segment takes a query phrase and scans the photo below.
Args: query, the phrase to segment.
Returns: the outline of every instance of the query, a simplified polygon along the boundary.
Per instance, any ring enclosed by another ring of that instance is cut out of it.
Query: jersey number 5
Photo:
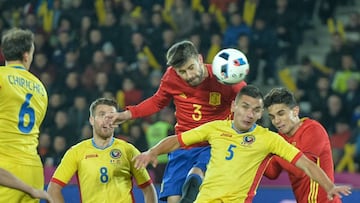
[[[18,118],[19,122],[18,125],[18,129],[23,133],[29,133],[33,129],[35,122],[35,113],[34,109],[30,107],[30,99],[31,99],[33,95],[31,94],[26,94],[24,103],[21,106]],[[28,116],[29,121],[26,126],[25,120],[25,116]]]
[[[231,160],[233,158],[234,154],[233,148],[236,148],[236,145],[230,144],[227,151],[229,152],[229,155],[224,158],[227,160]]]

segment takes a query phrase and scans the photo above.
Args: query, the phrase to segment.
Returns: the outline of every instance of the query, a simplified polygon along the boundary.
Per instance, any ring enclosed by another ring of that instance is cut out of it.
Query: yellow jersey
[[[52,181],[62,186],[66,185],[75,173],[77,173],[81,198],[82,202],[90,203],[94,202],[111,203],[118,202],[127,203],[134,202],[132,192],[133,184],[132,179],[133,177],[137,184],[141,189],[152,183],[152,181],[146,169],[136,169],[133,164],[132,158],[140,153],[134,146],[120,139],[114,138],[107,148],[103,149],[97,148],[92,139],[85,140],[70,148],[65,154],[60,164],[56,170],[51,180]]]
[[[255,124],[249,132],[239,133],[233,129],[231,120],[224,120],[222,121],[213,121],[183,133],[178,136],[181,145],[186,146],[201,142],[207,141],[211,146],[211,157],[207,167],[208,169],[196,200],[199,203],[222,202],[246,203],[251,202],[256,193],[256,190],[266,167],[272,154],[276,154],[293,163],[297,161],[302,154],[299,150],[290,144],[277,134],[265,128]]]
[[[36,166],[42,166],[37,152],[39,128],[45,116],[48,103],[48,98],[46,90],[43,84],[38,78],[28,71],[20,64],[4,66],[0,66],[0,151],[0,156],[4,162],[8,161],[13,163]]]

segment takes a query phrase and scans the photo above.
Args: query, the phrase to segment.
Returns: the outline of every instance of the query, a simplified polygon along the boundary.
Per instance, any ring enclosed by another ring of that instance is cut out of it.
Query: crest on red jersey
[[[217,92],[210,92],[209,95],[209,104],[215,106],[217,106],[221,104],[221,93]]]

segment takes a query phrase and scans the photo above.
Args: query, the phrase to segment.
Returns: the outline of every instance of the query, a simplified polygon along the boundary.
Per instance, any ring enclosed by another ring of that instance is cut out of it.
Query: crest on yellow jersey
[[[243,137],[243,142],[242,140],[241,145],[245,146],[249,146],[255,142],[255,136],[253,135],[247,135]]]
[[[120,150],[118,149],[112,149],[110,153],[111,158],[115,159],[119,159],[120,158],[122,154]]]

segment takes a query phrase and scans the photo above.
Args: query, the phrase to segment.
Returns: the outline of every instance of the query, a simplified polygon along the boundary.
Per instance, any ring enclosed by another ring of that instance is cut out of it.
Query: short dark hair
[[[116,100],[108,98],[99,98],[97,99],[91,103],[89,110],[90,112],[90,116],[93,116],[96,110],[96,107],[99,105],[106,105],[116,107],[114,108],[118,109],[118,105],[116,101]]]
[[[274,88],[265,96],[264,101],[264,107],[267,108],[272,105],[275,104],[284,104],[289,107],[292,108],[298,105],[298,104],[294,96],[288,89],[283,87],[278,87],[280,88]]]
[[[172,46],[169,49],[166,56],[167,60],[167,65],[171,66],[175,68],[181,67],[183,65],[191,58],[197,58],[199,53],[198,52],[198,51],[194,45],[191,41],[183,40],[185,41],[183,41],[176,43]]]
[[[2,38],[2,51],[5,58],[5,60],[9,61],[18,60],[22,60],[23,58],[23,54],[30,51],[33,45],[34,41],[34,34],[29,30],[24,30],[17,28],[12,28],[6,32]]]
[[[243,95],[249,96],[253,98],[259,98],[263,100],[263,95],[259,88],[253,85],[247,85],[243,87],[238,93],[235,99],[235,103],[237,103]]]

